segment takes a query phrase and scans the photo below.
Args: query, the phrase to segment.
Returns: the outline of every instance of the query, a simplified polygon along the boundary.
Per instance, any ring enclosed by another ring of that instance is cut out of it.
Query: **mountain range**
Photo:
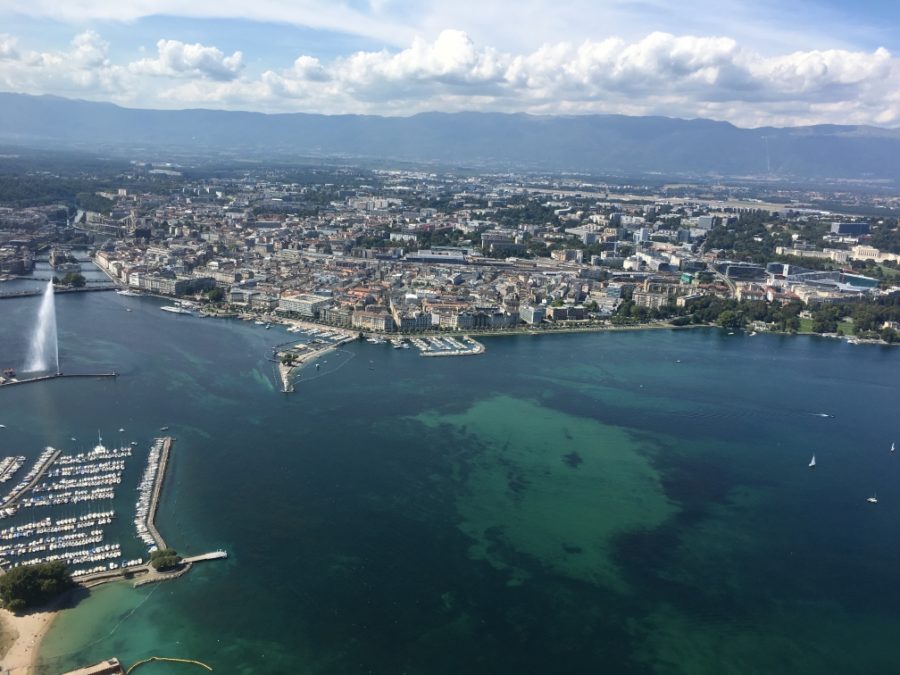
[[[0,93],[0,142],[8,145],[130,152],[148,150],[207,153],[250,158],[281,157],[369,159],[475,167],[479,169],[716,176],[746,176],[809,179],[900,180],[900,131],[867,126],[835,125],[741,128],[726,122],[697,119],[688,120],[654,116],[592,115],[562,116],[471,112],[455,113],[423,113],[401,118],[361,115],[277,114],[199,109],[181,110],[130,109],[111,104],[44,96]]]

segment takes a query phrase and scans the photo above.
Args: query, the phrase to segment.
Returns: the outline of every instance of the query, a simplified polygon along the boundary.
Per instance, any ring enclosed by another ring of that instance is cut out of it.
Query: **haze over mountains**
[[[142,147],[254,157],[337,157],[435,163],[494,169],[745,176],[776,176],[788,178],[839,178],[900,181],[900,131],[861,126],[823,126],[743,129],[724,122],[613,115],[558,116],[488,113],[425,113],[403,118],[354,115],[276,114],[207,110],[144,110],[56,97],[0,93],[0,143],[24,146],[132,151]]]

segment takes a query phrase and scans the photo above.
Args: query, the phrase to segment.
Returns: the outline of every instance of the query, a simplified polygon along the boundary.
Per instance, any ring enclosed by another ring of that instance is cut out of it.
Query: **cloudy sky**
[[[198,107],[283,112],[360,113],[407,115],[423,111],[477,110],[549,114],[616,113],[723,119],[742,126],[856,123],[900,127],[900,3],[895,0],[605,0],[209,0],[0,0],[0,91],[45,94],[112,102],[131,107],[175,108]]]

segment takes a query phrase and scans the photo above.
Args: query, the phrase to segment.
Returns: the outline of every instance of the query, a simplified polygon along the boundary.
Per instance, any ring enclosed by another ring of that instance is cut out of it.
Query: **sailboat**
[[[878,502],[876,493],[873,493],[873,496],[867,498],[867,502],[874,504]]]
[[[895,444],[893,441],[890,450],[891,453],[895,452]]]
[[[816,464],[816,459],[815,455],[813,455],[809,463],[809,468],[815,468]]]

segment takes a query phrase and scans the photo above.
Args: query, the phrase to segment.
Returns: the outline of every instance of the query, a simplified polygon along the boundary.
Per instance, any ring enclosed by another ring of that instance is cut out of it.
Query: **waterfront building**
[[[339,326],[350,326],[352,322],[352,312],[349,308],[335,307],[330,307],[322,309],[321,313],[321,319],[328,324]]]
[[[523,305],[519,310],[519,315],[522,321],[531,325],[540,324],[544,319],[546,315],[546,310],[544,307],[527,305]]]
[[[294,294],[290,295],[284,294],[278,301],[278,310],[285,312],[292,312],[297,314],[304,318],[316,318],[322,309],[332,303],[332,298],[313,294]]]
[[[353,311],[351,325],[355,328],[379,332],[388,332],[394,330],[394,322],[392,316],[383,308],[377,309],[373,309]]]

